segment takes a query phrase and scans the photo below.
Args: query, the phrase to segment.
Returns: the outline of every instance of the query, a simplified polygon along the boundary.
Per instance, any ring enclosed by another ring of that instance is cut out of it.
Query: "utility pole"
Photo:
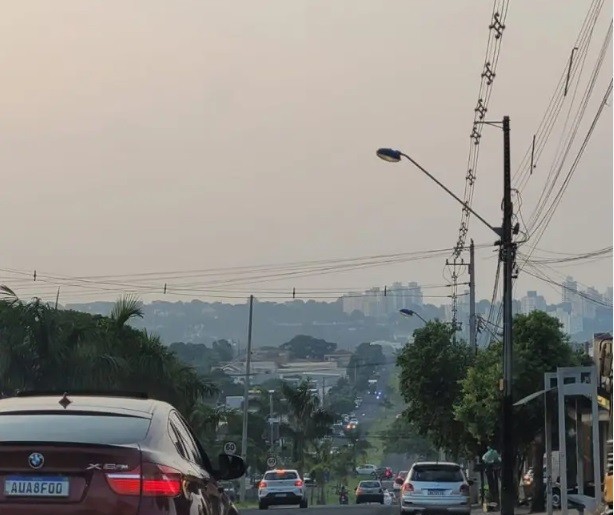
[[[270,429],[270,444],[271,454],[273,453],[274,447],[274,429],[273,412],[274,414],[273,405],[273,398],[274,390],[269,390],[270,411],[269,415]]]
[[[477,323],[475,311],[475,306],[476,302],[475,293],[476,284],[475,271],[474,244],[472,238],[470,241],[470,260],[468,269],[470,278],[470,306],[469,335],[470,345],[473,346],[476,356],[478,351],[477,340]]]
[[[247,459],[248,420],[248,407],[249,401],[250,379],[252,336],[253,304],[254,296],[250,294],[249,301],[248,341],[247,341],[246,364],[244,386],[243,417],[242,437],[241,456],[243,460]],[[240,492],[241,501],[245,501],[246,485],[247,478],[244,474]]]
[[[326,378],[322,377],[322,404],[321,402],[322,407],[324,407],[325,399]]]
[[[512,336],[512,283],[516,248],[513,239],[513,229],[512,225],[513,209],[511,194],[510,118],[506,115],[503,119],[504,149],[504,185],[503,208],[503,222],[501,238],[501,258],[504,264],[503,305],[503,397],[502,430],[502,446],[501,515],[513,515],[515,503],[514,458],[513,419],[512,372],[513,347]]]

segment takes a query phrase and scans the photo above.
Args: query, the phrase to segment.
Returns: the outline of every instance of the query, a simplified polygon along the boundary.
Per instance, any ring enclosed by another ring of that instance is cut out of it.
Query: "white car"
[[[417,462],[412,466],[402,486],[401,493],[401,514],[422,513],[427,510],[447,512],[462,515],[470,515],[471,510],[470,491],[470,484],[461,466],[455,463],[437,462]]]
[[[299,505],[301,509],[308,506],[304,483],[297,470],[268,470],[264,475],[259,484],[258,493],[259,509],[268,509],[269,506],[278,505]]]
[[[375,465],[371,464],[366,464],[356,467],[356,474],[359,475],[366,475],[370,476],[376,473],[377,468]]]

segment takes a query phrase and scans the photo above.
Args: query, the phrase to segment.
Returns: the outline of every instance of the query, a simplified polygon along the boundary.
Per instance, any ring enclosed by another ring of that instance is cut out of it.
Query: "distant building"
[[[420,286],[417,282],[409,282],[407,288],[405,298],[407,301],[409,303],[420,306],[423,304],[423,294],[422,290]]]
[[[593,287],[589,287],[581,298],[582,306],[582,314],[585,318],[592,319],[596,318],[597,307],[597,303],[603,302],[603,296],[599,293],[597,289]]]
[[[568,276],[562,284],[562,302],[573,302],[576,297],[577,299],[577,283],[572,277]]]
[[[342,297],[342,308],[344,313],[350,315],[355,311],[358,311],[364,314],[365,312],[365,297],[363,293],[359,292],[350,292]]]
[[[546,311],[547,307],[547,303],[544,297],[540,295],[538,295],[536,291],[527,291],[527,295],[521,298],[521,312],[524,314],[528,314],[534,311],[538,310],[542,311]]]
[[[607,287],[605,291],[604,298],[605,302],[609,303],[607,304],[612,304],[614,299],[614,288],[612,287]]]

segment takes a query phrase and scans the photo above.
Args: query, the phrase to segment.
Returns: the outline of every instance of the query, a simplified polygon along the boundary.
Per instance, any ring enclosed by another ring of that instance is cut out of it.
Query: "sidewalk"
[[[514,511],[515,515],[529,515],[530,511],[530,508],[526,506],[522,506],[520,507],[516,507]],[[472,510],[472,514],[484,513],[479,505],[473,505]],[[578,510],[573,509],[569,509],[568,512],[569,515],[577,515],[579,514]],[[488,513],[488,515],[501,515],[501,511],[493,511]],[[534,512],[530,515],[544,515],[548,512]],[[560,514],[560,511],[555,510],[553,515]]]

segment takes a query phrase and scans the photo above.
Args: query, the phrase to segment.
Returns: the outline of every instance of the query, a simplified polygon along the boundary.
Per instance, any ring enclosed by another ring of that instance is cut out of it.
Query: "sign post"
[[[235,455],[237,451],[237,446],[235,442],[229,441],[224,444],[224,452],[229,455]]]

